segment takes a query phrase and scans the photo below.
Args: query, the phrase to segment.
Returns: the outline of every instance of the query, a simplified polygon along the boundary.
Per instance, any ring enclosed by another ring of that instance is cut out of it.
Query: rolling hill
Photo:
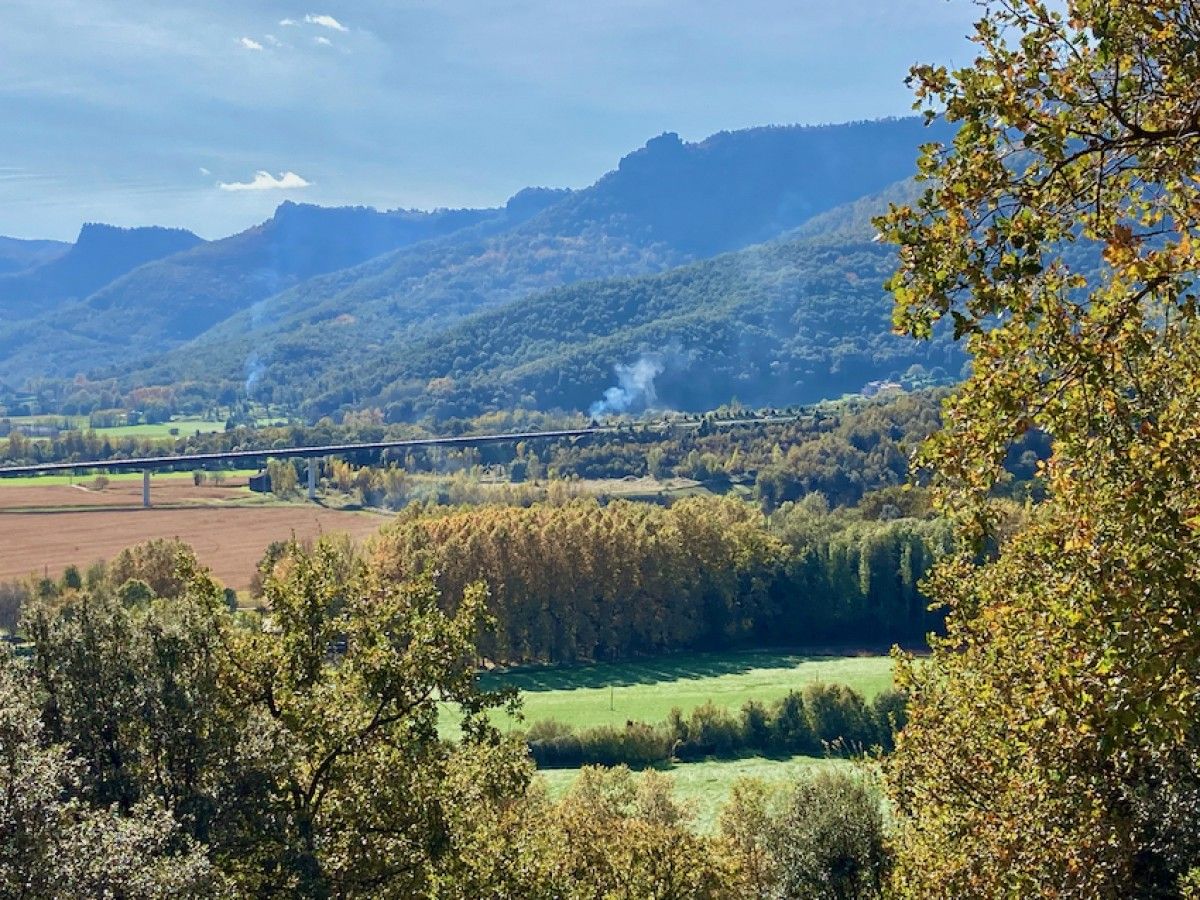
[[[710,407],[736,395],[745,402],[783,404],[835,395],[915,365],[945,373],[958,367],[958,358],[940,343],[916,347],[891,336],[882,282],[891,266],[889,250],[872,244],[869,217],[888,201],[912,198],[911,172],[919,143],[949,137],[947,125],[912,118],[816,127],[768,127],[720,133],[695,144],[665,133],[623,158],[615,169],[582,190],[526,189],[497,209],[380,212],[364,208],[332,209],[285,203],[268,222],[220,241],[201,242],[124,269],[108,282],[73,300],[53,299],[42,314],[0,321],[0,377],[15,385],[33,376],[113,378],[121,388],[173,384],[188,398],[265,400],[315,417],[366,404],[382,406],[391,418],[462,415],[510,405],[587,409],[636,368],[649,373],[660,404],[690,408]],[[90,243],[82,240],[60,257],[7,279],[48,278]]]
[[[11,377],[20,372],[62,375],[178,346],[251,304],[322,273],[347,267],[403,246],[492,222],[499,227],[512,220],[506,210],[378,211],[366,208],[328,208],[284,202],[270,220],[238,234],[190,248],[126,272],[73,303],[59,303],[49,312],[16,327],[0,327],[0,373]],[[49,359],[40,358],[36,349],[50,339],[62,352]]]
[[[811,402],[860,390],[869,381],[887,379],[941,382],[958,375],[963,360],[959,350],[943,337],[922,344],[890,333],[892,300],[881,287],[894,265],[890,250],[871,243],[799,239],[776,242],[698,262],[657,275],[582,283],[546,292],[468,317],[443,332],[413,342],[396,353],[368,355],[328,376],[336,390],[310,396],[304,410],[311,416],[333,412],[350,390],[355,404],[381,406],[390,421],[465,416],[512,407],[589,410],[596,414],[641,410],[647,406],[703,410],[735,397],[752,406],[779,406]]]
[[[304,347],[304,331],[292,336],[287,358],[255,373],[254,391],[277,402],[290,402],[312,419],[347,406],[380,406],[391,421],[475,415],[511,407],[613,411],[650,405],[702,410],[734,397],[755,406],[804,403],[859,390],[869,381],[895,378],[922,385],[956,378],[963,358],[945,337],[923,344],[890,333],[891,299],[881,286],[895,265],[891,250],[874,242],[870,217],[915,191],[908,181],[828,211],[774,241],[645,276],[592,280],[535,293],[463,317],[439,330],[409,332],[408,339],[322,359],[322,338]],[[190,345],[169,357],[174,370],[158,380],[187,383],[204,382],[210,355]],[[242,387],[228,382],[222,387],[228,398]],[[296,383],[308,388],[302,395],[288,396]]]

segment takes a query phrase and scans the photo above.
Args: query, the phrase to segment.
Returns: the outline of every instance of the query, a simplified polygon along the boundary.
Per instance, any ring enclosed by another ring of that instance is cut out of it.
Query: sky
[[[903,78],[914,61],[965,64],[973,55],[966,38],[975,9],[969,0],[334,0],[203,0],[0,0],[0,236],[73,240],[82,222],[186,227],[211,240],[267,219],[281,201],[397,208],[496,206],[525,186],[583,187],[614,167],[621,157],[666,130],[697,141],[715,132],[771,124],[819,124],[909,114],[912,100]]]

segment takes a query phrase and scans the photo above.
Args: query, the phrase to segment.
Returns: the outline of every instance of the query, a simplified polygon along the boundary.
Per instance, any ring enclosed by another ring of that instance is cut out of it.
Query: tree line
[[[346,461],[356,465],[395,465],[413,473],[451,473],[479,465],[523,480],[539,478],[620,478],[628,475],[679,476],[717,484],[772,482],[758,491],[765,501],[775,505],[809,491],[821,491],[835,504],[852,504],[871,489],[905,482],[908,454],[937,426],[940,392],[923,392],[871,401],[846,401],[803,408],[752,412],[732,406],[690,420],[692,427],[644,429],[632,426],[590,436],[584,441],[544,441],[453,450],[438,448],[415,448],[400,454],[350,456]],[[116,459],[145,456],[275,449],[279,447],[396,440],[436,436],[426,425],[385,425],[377,410],[311,424],[229,428],[225,431],[163,439],[117,437],[86,430],[63,431],[46,439],[32,440],[17,429],[6,439],[0,439],[0,461],[9,464]],[[511,412],[440,422],[436,435],[453,436],[507,431],[587,427],[586,418]],[[722,419],[763,419],[749,424],[723,428]],[[774,485],[785,471],[790,487]]]
[[[677,649],[773,644],[854,643],[878,648],[896,641],[919,640],[939,623],[918,585],[945,541],[946,526],[940,521],[910,518],[868,520],[856,511],[831,511],[816,496],[803,504],[791,504],[768,517],[752,504],[723,498],[688,498],[665,507],[642,503],[574,498],[522,507],[410,505],[380,532],[369,549],[374,567],[396,581],[428,574],[446,597],[458,596],[468,584],[481,580],[490,587],[486,605],[497,621],[494,630],[480,636],[480,651],[498,663],[551,662],[610,659]]]
[[[629,721],[623,726],[600,726],[578,729],[552,719],[538,720],[523,734],[538,768],[626,765],[640,767],[676,760],[687,761],[749,754],[835,756],[861,755],[874,750],[891,751],[895,732],[904,726],[904,697],[896,691],[883,691],[868,704],[859,693],[844,685],[814,684],[767,704],[750,699],[736,715],[708,701],[686,714],[674,707],[665,721],[657,724]]]

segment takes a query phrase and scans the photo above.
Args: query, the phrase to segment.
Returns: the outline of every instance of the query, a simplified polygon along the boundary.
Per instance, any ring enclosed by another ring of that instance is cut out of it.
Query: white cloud
[[[262,51],[264,48],[262,44],[248,37],[241,37],[239,41],[240,46],[247,50],[256,51]]]
[[[279,39],[272,34],[264,34],[264,41],[269,45],[273,47],[278,47],[282,45]]]
[[[243,191],[256,191],[280,189],[297,189],[309,187],[311,183],[295,173],[290,171],[282,173],[277,177],[272,176],[269,172],[261,170],[256,172],[254,178],[248,182],[218,183],[218,187],[224,191],[236,192]]]
[[[313,40],[316,44],[324,46],[332,46],[332,42],[326,37],[322,36],[318,36]]]
[[[209,176],[212,174],[210,170],[205,167],[201,166],[199,169],[199,173],[203,176]]]
[[[296,20],[289,18],[284,18],[279,21],[278,25],[285,27],[295,26],[299,24]]]
[[[341,32],[348,32],[349,29],[332,16],[323,14],[310,14],[306,15],[304,21],[309,24],[317,25],[326,28]]]

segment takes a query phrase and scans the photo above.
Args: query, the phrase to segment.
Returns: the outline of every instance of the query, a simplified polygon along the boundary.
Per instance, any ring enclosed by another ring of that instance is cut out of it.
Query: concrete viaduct
[[[0,468],[0,478],[86,471],[99,469],[110,472],[143,471],[143,505],[149,508],[151,476],[153,471],[195,468],[207,463],[259,462],[268,459],[308,459],[308,495],[311,500],[316,497],[317,458],[355,453],[438,447],[469,447],[525,441],[586,438],[594,435],[615,433],[621,429],[615,426],[596,426],[588,428],[368,442],[268,449],[238,450],[224,452],[101,460],[44,463]],[[664,429],[672,427],[696,428],[699,423],[694,422],[656,424],[651,428]]]
[[[98,470],[110,471],[143,471],[143,506],[150,507],[151,473],[160,470],[186,470],[210,463],[260,462],[269,459],[308,459],[308,498],[316,498],[317,459],[330,456],[340,456],[356,453],[438,447],[459,448],[542,440],[579,439],[625,431],[669,431],[673,429],[698,429],[702,424],[701,420],[642,422],[619,425],[594,425],[586,428],[398,440],[268,449],[238,450],[222,452],[101,460],[44,463],[0,468],[0,478]],[[793,422],[805,415],[794,415],[718,420],[709,420],[709,427],[718,428]]]

